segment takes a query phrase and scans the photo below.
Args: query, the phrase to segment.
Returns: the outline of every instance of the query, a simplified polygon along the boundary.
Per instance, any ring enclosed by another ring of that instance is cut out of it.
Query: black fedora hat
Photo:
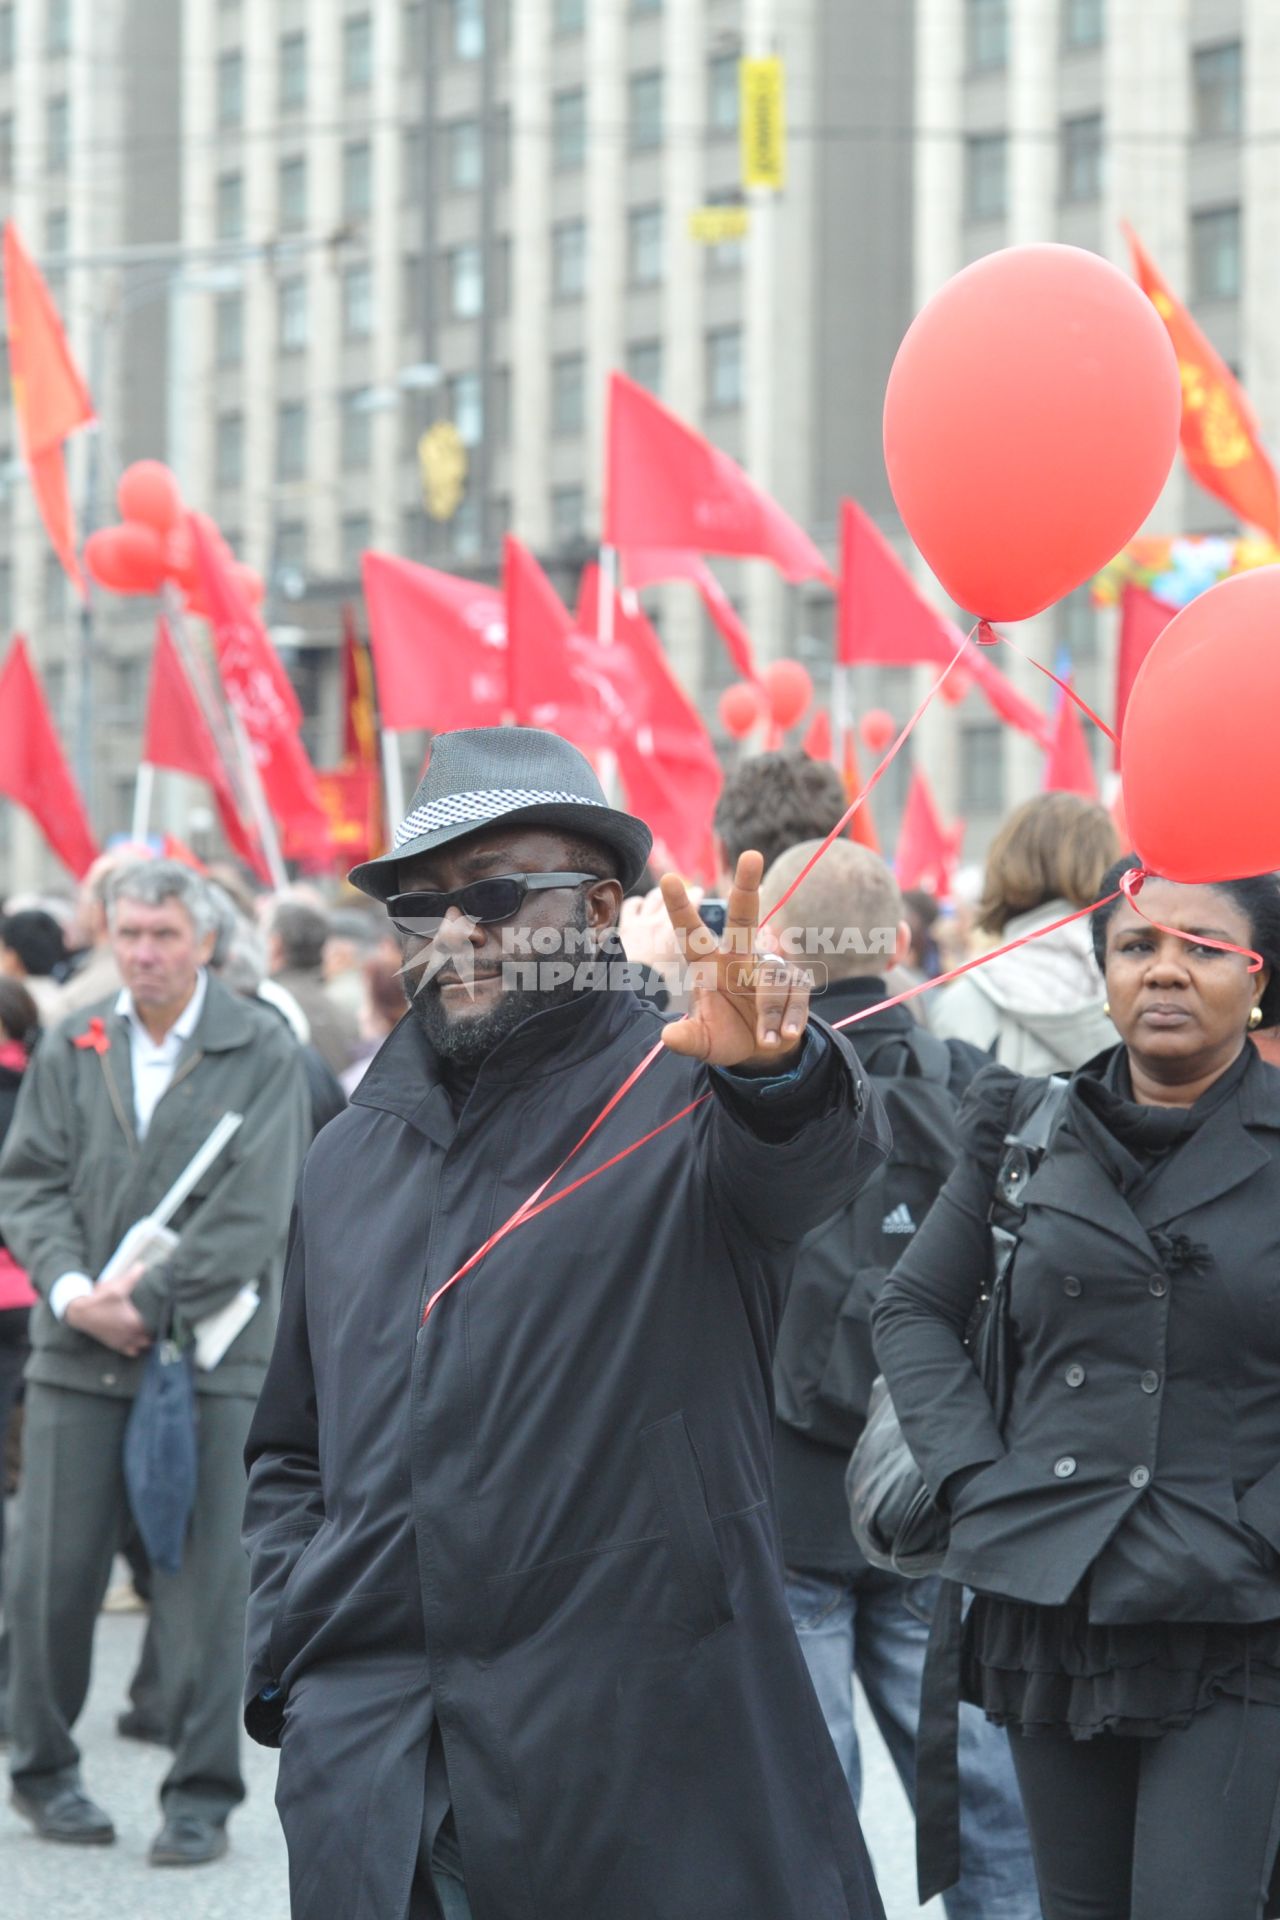
[[[455,731],[438,735],[433,742],[429,764],[386,854],[355,867],[348,876],[352,885],[383,902],[399,891],[398,864],[496,824],[545,826],[598,841],[615,853],[623,888],[631,888],[642,872],[653,843],[649,829],[639,820],[610,806],[592,767],[583,754],[559,736],[539,728],[499,727]]]

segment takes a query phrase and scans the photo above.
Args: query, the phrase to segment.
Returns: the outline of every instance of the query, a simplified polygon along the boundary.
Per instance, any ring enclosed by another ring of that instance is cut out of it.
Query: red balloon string
[[[1139,915],[1156,930],[1181,940],[1185,943],[1241,956],[1249,960],[1248,972],[1257,973],[1266,964],[1263,957],[1257,950],[1168,926],[1156,920],[1144,911],[1136,897],[1145,879],[1157,877],[1149,874],[1141,866],[1128,870],[1122,878],[1120,890]]]
[[[1114,745],[1118,744],[1117,737],[1113,730],[1075,690],[1072,686],[1050,668],[1028,654],[1007,636],[984,622],[978,637],[980,643],[987,645],[1001,642],[1056,685],[1077,707]]]

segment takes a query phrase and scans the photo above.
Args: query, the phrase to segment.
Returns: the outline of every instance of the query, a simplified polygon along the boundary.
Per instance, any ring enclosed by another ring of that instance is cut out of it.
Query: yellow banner
[[[744,189],[780,190],[785,184],[786,143],[784,65],[779,57],[743,58],[739,63],[740,85],[741,175]]]
[[[743,238],[749,230],[750,219],[749,211],[745,206],[734,204],[709,204],[692,210],[688,217],[688,233],[694,241],[707,245],[718,245]]]

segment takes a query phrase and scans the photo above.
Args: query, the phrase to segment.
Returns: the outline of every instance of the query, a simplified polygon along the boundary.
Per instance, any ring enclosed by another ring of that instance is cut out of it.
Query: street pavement
[[[289,1920],[285,1850],[273,1806],[276,1755],[246,1741],[247,1803],[231,1818],[231,1851],[222,1861],[201,1869],[153,1869],[146,1864],[146,1850],[161,1821],[155,1793],[166,1768],[162,1751],[118,1738],[114,1729],[141,1641],[143,1618],[136,1615],[103,1615],[98,1623],[92,1691],[77,1734],[83,1749],[85,1785],[116,1821],[118,1838],[114,1847],[80,1849],[39,1842],[7,1804],[7,1783],[0,1810],[0,1912],[6,1920],[212,1920]],[[921,1910],[913,1895],[913,1830],[905,1799],[870,1717],[860,1701],[865,1781],[863,1817],[889,1920],[943,1920],[940,1902]]]

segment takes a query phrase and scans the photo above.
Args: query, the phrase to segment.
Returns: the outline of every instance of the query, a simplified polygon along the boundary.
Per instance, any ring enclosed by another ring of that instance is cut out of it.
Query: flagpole
[[[398,734],[394,730],[384,727],[379,729],[388,819],[387,828],[389,837],[393,842],[396,830],[406,815],[406,800]]]
[[[136,781],[131,828],[131,840],[138,844],[144,843],[148,837],[150,813],[154,789],[155,766],[143,760],[139,765]]]

